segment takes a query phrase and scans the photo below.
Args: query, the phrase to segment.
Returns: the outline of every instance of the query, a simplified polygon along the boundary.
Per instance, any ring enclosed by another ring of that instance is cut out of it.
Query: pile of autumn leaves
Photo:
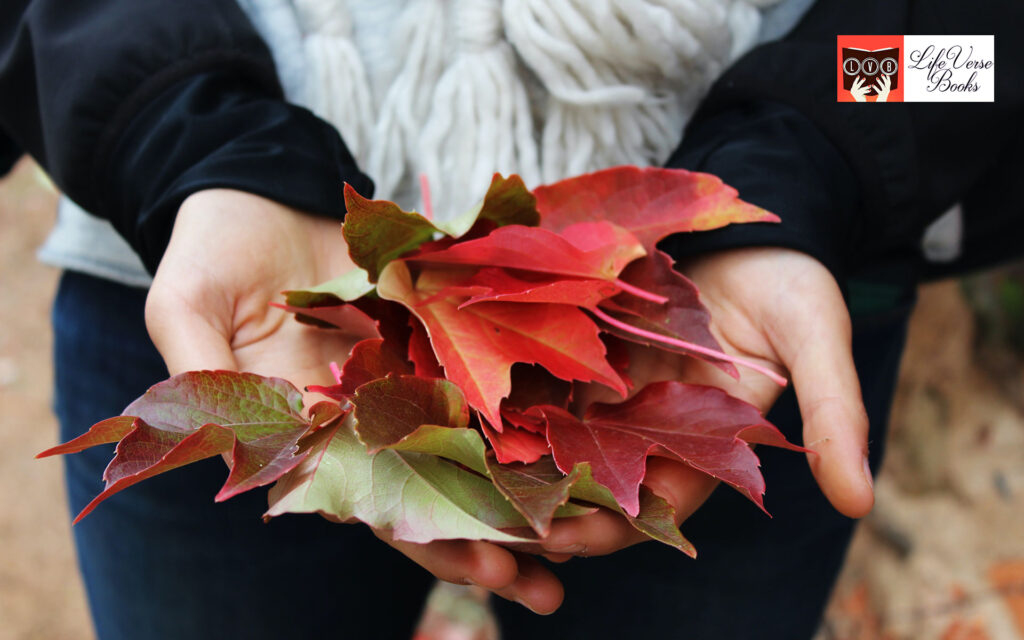
[[[675,525],[671,506],[642,485],[648,455],[673,457],[728,483],[760,505],[765,486],[749,442],[790,446],[756,409],[716,388],[671,382],[651,383],[620,403],[577,406],[579,385],[597,383],[628,397],[631,343],[701,358],[736,376],[733,359],[720,351],[694,287],[654,245],[670,233],[711,229],[731,223],[775,221],[771,214],[739,200],[735,191],[713,176],[682,171],[620,167],[578,177],[528,191],[519,178],[495,176],[480,206],[443,224],[384,201],[369,201],[346,187],[347,216],[342,230],[352,259],[359,267],[311,290],[288,292],[284,306],[304,322],[361,336],[340,368],[334,364],[336,385],[308,388],[327,397],[302,414],[302,394],[285,380],[224,371],[187,372],[155,386],[118,416],[99,423],[83,436],[39,455],[76,452],[98,444],[120,441],[105,474],[106,489],[81,512],[79,520],[105,498],[145,478],[210,456],[223,455],[231,470],[217,501],[274,481],[266,518],[288,512],[316,512],[337,521],[359,520],[409,542],[460,538],[519,543],[547,535],[553,518],[589,513],[596,505],[615,510],[648,536],[692,554],[693,550]]]

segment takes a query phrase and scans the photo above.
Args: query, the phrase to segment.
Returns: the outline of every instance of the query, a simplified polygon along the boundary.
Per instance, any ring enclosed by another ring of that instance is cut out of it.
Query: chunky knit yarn
[[[708,87],[730,62],[754,44],[760,23],[759,5],[771,4],[762,0],[247,0],[242,3],[273,48],[277,62],[291,72],[301,67],[303,78],[288,96],[337,126],[359,163],[377,183],[377,196],[416,207],[418,176],[427,176],[436,213],[457,215],[480,197],[494,171],[519,173],[529,186],[618,164],[654,165],[664,162],[680,141],[683,129]],[[286,45],[286,34],[297,34],[300,45]]]
[[[395,200],[407,208],[420,208],[419,175],[429,179],[434,213],[440,217],[459,215],[481,197],[494,171],[519,173],[530,186],[618,164],[656,165],[663,163],[681,140],[683,129],[705,91],[730,62],[761,40],[778,38],[790,29],[812,0],[301,0],[237,0],[271,49],[288,99],[311,109],[338,129],[364,171],[377,182],[376,197]],[[56,227],[39,253],[43,262],[136,286],[146,286],[151,280],[137,256],[106,221],[93,217],[63,197]]]

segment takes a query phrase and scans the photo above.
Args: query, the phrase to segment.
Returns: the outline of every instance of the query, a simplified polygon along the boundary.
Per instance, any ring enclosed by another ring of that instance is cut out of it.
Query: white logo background
[[[994,102],[994,35],[943,35],[939,36],[917,35],[905,35],[902,55],[903,61],[900,80],[904,83],[904,101],[913,102]]]

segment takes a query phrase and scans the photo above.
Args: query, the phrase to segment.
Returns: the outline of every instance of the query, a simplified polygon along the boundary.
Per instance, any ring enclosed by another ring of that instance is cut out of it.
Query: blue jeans
[[[98,636],[102,640],[346,637],[408,639],[433,578],[373,536],[365,526],[331,524],[316,516],[290,515],[263,524],[259,518],[266,506],[265,493],[256,490],[216,505],[212,499],[227,473],[222,461],[215,459],[153,478],[112,497],[74,528],[78,555]],[[656,633],[665,638],[798,640],[812,636],[844,557],[854,523],[834,511],[819,493],[802,455],[762,446],[758,450],[766,477],[769,518],[736,492],[722,487],[682,528],[700,552],[697,562],[657,543],[639,545],[607,557],[574,560],[553,568],[567,586],[564,606],[553,616],[538,617],[511,603],[496,602],[505,639],[620,638]],[[167,373],[143,326],[144,292],[78,274],[65,273],[54,308],[57,412],[64,440],[75,437],[97,421],[116,414]],[[854,317],[854,350],[871,424],[871,465],[877,470],[910,307],[906,300],[898,306]],[[112,445],[65,457],[71,512],[76,513],[102,489],[101,473],[112,455]],[[793,441],[801,442],[799,417],[792,392],[786,393],[769,416]]]

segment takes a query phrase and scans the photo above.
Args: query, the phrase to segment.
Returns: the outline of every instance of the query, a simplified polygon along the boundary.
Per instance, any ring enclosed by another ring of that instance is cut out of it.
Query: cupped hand
[[[849,517],[863,517],[873,506],[872,480],[866,458],[868,423],[851,352],[851,322],[838,285],[823,264],[803,253],[779,248],[753,248],[708,254],[677,267],[699,286],[702,300],[712,314],[712,331],[726,352],[750,360],[788,376],[794,385],[803,422],[804,445],[814,451],[807,459],[820,488],[836,509]],[[630,373],[639,388],[650,382],[673,379],[717,386],[767,412],[783,390],[764,375],[741,367],[739,381],[707,363],[646,348],[636,350]],[[591,515],[556,521],[544,545],[552,560],[563,560],[574,555],[601,555],[646,540],[620,516],[606,509]],[[708,498],[717,481],[679,462],[655,456],[649,459],[644,483],[673,505],[678,525]],[[613,395],[599,400],[618,401]]]
[[[239,370],[285,378],[300,388],[313,384],[331,384],[328,362],[344,360],[352,345],[352,337],[310,329],[268,303],[281,301],[280,291],[316,285],[352,268],[337,221],[316,218],[258,196],[229,189],[198,191],[181,204],[170,242],[156,273],[146,303],[146,327],[172,375],[191,370],[212,369]],[[555,610],[562,601],[561,583],[535,559],[485,542],[449,541],[421,544],[394,541],[383,531],[377,535],[439,578],[450,582],[477,584],[544,614]]]
[[[329,279],[351,267],[338,222],[309,216],[259,196],[220,188],[195,193],[181,205],[167,249],[156,273],[146,302],[146,322],[149,333],[172,375],[190,370],[207,369],[241,370],[288,379],[300,388],[308,384],[331,383],[328,362],[344,359],[351,345],[351,337],[308,329],[269,303],[283,301],[282,290],[307,287]]]

